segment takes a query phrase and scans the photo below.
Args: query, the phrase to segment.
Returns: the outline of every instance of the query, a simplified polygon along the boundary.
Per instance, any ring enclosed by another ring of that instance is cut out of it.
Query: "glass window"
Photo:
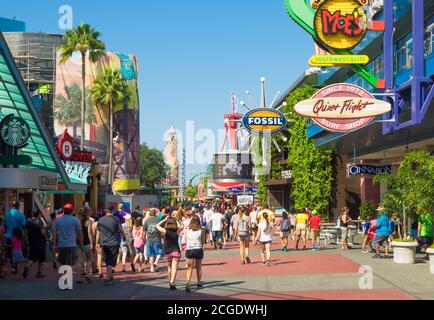
[[[409,69],[413,66],[413,43],[412,34],[410,33],[400,40],[399,40],[395,46],[395,59],[394,74],[398,74]]]
[[[425,57],[427,57],[433,53],[434,34],[434,22],[432,22],[427,28],[425,34]],[[433,20],[434,17],[430,19],[431,20]]]

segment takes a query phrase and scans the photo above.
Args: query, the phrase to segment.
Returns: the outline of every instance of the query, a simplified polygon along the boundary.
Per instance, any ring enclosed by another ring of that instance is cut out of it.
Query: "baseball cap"
[[[131,220],[132,218],[133,217],[129,214],[125,215],[124,219],[127,220]]]
[[[155,208],[153,208],[149,210],[149,213],[152,214],[156,214],[157,213]]]
[[[63,209],[66,210],[73,210],[74,208],[72,204],[68,203],[69,204],[65,204]]]

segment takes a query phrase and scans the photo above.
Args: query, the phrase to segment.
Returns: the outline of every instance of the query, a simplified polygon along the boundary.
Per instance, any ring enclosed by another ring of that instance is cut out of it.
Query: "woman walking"
[[[258,239],[261,245],[261,252],[262,264],[267,266],[268,267],[270,266],[271,246],[273,238],[273,225],[269,220],[268,213],[265,212],[263,215],[263,218],[259,224]]]
[[[201,278],[202,280],[202,263],[204,255],[205,233],[201,227],[200,218],[195,214],[191,219],[190,223],[186,231],[186,253],[187,263],[188,267],[186,276],[187,280],[186,292],[191,292],[191,282],[192,274],[194,266],[196,267],[197,275],[197,287],[200,288],[202,287]]]
[[[342,213],[340,218],[341,226],[342,249],[343,250],[348,250],[348,228],[349,224],[352,220],[350,216],[349,215],[349,210],[346,206],[342,209]]]
[[[143,228],[143,221],[140,217],[135,220],[135,225],[132,232],[135,251],[135,257],[133,261],[133,265],[134,269],[137,262],[139,263],[139,273],[143,272],[144,257],[145,247],[145,236]]]
[[[243,265],[252,263],[249,257],[250,250],[251,232],[252,234],[251,226],[251,222],[249,217],[247,214],[246,208],[241,207],[238,214],[234,224],[234,238],[236,237],[238,239],[240,246],[240,250],[241,262]]]
[[[130,260],[131,272],[135,273],[135,267],[134,262],[136,255],[136,253],[134,245],[134,238],[132,232],[133,227],[133,223],[132,216],[128,214],[124,217],[125,219],[125,223],[121,225],[125,236],[124,242],[123,240],[122,244],[122,248],[121,246],[122,253],[122,257],[123,273],[127,272],[126,271],[126,260],[128,255],[130,256]]]
[[[173,214],[169,215],[155,227],[164,235],[165,243],[165,248],[166,258],[168,262],[168,274],[169,286],[170,290],[175,290],[177,289],[175,285],[178,270],[178,266],[181,255],[181,251],[179,245],[179,236],[182,231],[184,227],[181,221],[176,218],[178,212],[174,211]]]
[[[92,228],[92,224],[89,218],[88,211],[83,208],[81,208],[78,212],[77,216],[80,221],[81,226],[83,235],[83,247],[79,248],[80,252],[79,261],[79,271],[81,275],[85,280],[89,284],[93,281],[90,277],[92,270],[91,271],[92,265],[92,259],[91,248],[93,247],[92,236],[93,232]],[[79,280],[78,283],[83,283],[83,281]]]

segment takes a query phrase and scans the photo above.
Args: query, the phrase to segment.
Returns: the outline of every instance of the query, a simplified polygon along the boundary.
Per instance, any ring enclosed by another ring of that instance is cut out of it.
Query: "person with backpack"
[[[291,228],[291,223],[288,217],[288,213],[283,211],[280,226],[280,237],[282,245],[282,247],[281,251],[283,252],[287,252],[288,245],[288,241],[292,227]]]
[[[145,251],[145,236],[143,228],[143,222],[142,218],[139,217],[135,219],[135,225],[132,231],[133,240],[133,244],[135,251],[135,256],[133,260],[132,258],[132,269],[134,265],[134,271],[135,269],[135,265],[138,261],[139,265],[139,273],[143,272],[143,267]]]
[[[252,263],[249,257],[250,250],[251,234],[252,232],[251,227],[251,223],[250,218],[247,213],[246,208],[242,207],[239,209],[239,213],[235,221],[234,226],[234,237],[237,237],[240,244],[240,254],[243,265]]]

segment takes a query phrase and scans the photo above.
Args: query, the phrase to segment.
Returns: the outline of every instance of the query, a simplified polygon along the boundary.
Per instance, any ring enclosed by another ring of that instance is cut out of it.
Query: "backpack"
[[[142,248],[144,245],[145,244],[142,235],[143,237],[143,229],[140,229],[134,228],[133,234],[134,240],[134,247],[137,248]]]
[[[239,220],[238,225],[238,235],[242,237],[247,237],[249,234],[249,223],[248,218],[244,217],[243,218]]]
[[[288,219],[284,219],[283,221],[282,219],[281,230],[283,232],[289,232],[291,229],[291,225],[289,220]]]

